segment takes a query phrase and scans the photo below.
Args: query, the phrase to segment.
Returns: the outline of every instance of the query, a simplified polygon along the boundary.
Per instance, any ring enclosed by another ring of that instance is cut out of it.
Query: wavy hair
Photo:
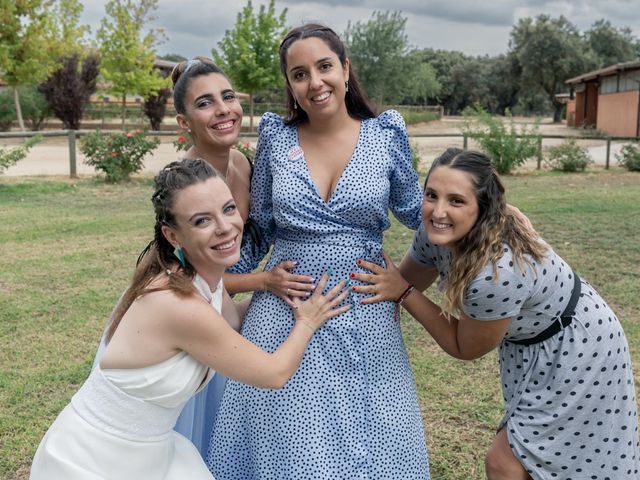
[[[287,73],[287,53],[292,44],[299,40],[310,38],[318,38],[325,42],[330,49],[338,56],[340,62],[344,66],[347,60],[347,50],[339,36],[329,27],[314,23],[309,23],[293,28],[284,37],[279,48],[280,68],[287,84],[286,94],[287,100],[287,114],[284,122],[289,125],[297,125],[308,122],[308,115],[302,108],[294,108],[295,100],[291,91]],[[372,105],[364,92],[350,62],[349,71],[348,90],[345,96],[345,102],[348,113],[353,118],[364,120],[376,116],[376,110]]]
[[[462,313],[466,288],[488,262],[492,264],[494,281],[497,281],[499,275],[497,265],[499,259],[504,255],[504,244],[509,245],[518,268],[524,269],[526,264],[532,264],[527,255],[537,261],[542,261],[548,248],[534,232],[528,228],[520,218],[507,209],[504,186],[491,162],[490,158],[480,152],[449,148],[439,157],[434,160],[425,183],[425,187],[432,172],[443,165],[469,174],[472,180],[478,205],[478,218],[468,233],[456,243],[456,253],[452,258],[444,292],[443,312],[450,315]]]
[[[181,296],[186,296],[196,291],[192,282],[196,272],[186,258],[184,267],[179,263],[173,252],[174,248],[161,231],[163,226],[176,227],[175,216],[173,209],[178,192],[192,185],[204,182],[210,178],[223,178],[209,163],[201,159],[187,159],[170,163],[164,167],[154,179],[154,192],[151,198],[155,213],[154,236],[145,249],[139,255],[131,284],[114,310],[106,335],[106,341],[110,340],[127,310],[129,309],[134,300],[147,293],[169,289]],[[156,276],[167,272],[167,282],[162,282],[158,285],[151,286]]]

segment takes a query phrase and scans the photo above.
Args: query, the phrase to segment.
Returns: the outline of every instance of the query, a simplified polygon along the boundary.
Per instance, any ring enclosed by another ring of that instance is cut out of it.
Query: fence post
[[[543,155],[542,152],[542,138],[540,135],[537,140],[537,170],[541,170],[541,164]]]
[[[468,149],[468,138],[466,133],[463,133],[463,149],[466,150]]]
[[[76,131],[72,129],[68,131],[69,158],[70,170],[70,178],[77,178],[76,165]]]
[[[610,154],[611,142],[611,138],[609,137],[607,137],[606,150],[606,156],[605,165],[605,169],[609,169],[610,161]]]

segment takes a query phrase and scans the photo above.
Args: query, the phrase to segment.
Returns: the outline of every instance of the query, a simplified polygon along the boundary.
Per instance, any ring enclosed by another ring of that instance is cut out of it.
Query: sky
[[[429,0],[334,0],[318,1],[296,0],[275,0],[277,14],[287,7],[287,22],[289,26],[296,26],[309,21],[324,23],[342,35],[349,23],[367,22],[375,11],[400,11],[407,20],[406,31],[410,46],[460,51],[469,55],[495,55],[507,52],[510,31],[519,18],[536,16],[543,13],[556,17],[563,15],[582,31],[586,30],[597,20],[603,18],[610,21],[615,27],[629,27],[636,37],[640,39],[640,0]],[[176,53],[188,57],[199,55],[209,56],[227,30],[233,29],[238,12],[246,5],[246,0],[158,0],[157,18],[150,26],[163,29],[168,39],[157,47],[158,54]],[[81,21],[90,26],[94,36],[105,13],[103,0],[82,0],[84,10]],[[254,12],[263,4],[268,4],[268,0],[253,0]]]

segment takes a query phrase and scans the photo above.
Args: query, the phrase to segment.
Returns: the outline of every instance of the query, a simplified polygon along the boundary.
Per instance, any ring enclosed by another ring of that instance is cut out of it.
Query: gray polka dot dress
[[[509,248],[505,247],[503,256],[498,263],[498,276],[494,278],[492,265],[487,265],[468,286],[464,302],[465,313],[476,320],[492,320],[511,317],[512,321],[499,349],[500,371],[505,407],[505,414],[497,429],[507,428],[509,442],[513,452],[534,479],[595,480],[640,479],[640,447],[638,437],[637,406],[628,343],[617,317],[591,285],[582,280],[581,291],[571,324],[547,340],[527,346],[515,344],[509,341],[531,338],[543,331],[558,319],[569,300],[573,286],[573,271],[559,256],[549,249],[542,264],[535,262],[522,271],[515,265]],[[411,254],[416,261],[439,269],[442,286],[446,279],[450,258],[449,249],[431,244],[422,225],[415,236]]]
[[[360,295],[351,292],[351,310],[330,320],[313,336],[298,371],[282,390],[261,389],[228,381],[210,444],[207,462],[217,480],[286,479],[429,479],[427,449],[413,378],[401,334],[396,305],[391,302],[360,306]],[[285,259],[299,262],[294,272],[319,278],[324,271],[332,273],[328,288],[358,269],[357,258],[382,263],[381,246],[383,233],[389,226],[388,210],[412,230],[420,224],[421,191],[416,173],[412,167],[408,138],[401,115],[389,110],[378,117],[363,121],[355,150],[328,202],[323,200],[309,174],[295,127],[285,126],[281,118],[270,113],[263,116],[252,184],[251,215],[263,231],[264,245],[256,258],[245,248],[235,272],[251,272],[271,244],[274,248],[264,269],[268,270]],[[273,351],[285,340],[295,322],[290,307],[270,292],[255,292],[241,334],[267,351]]]

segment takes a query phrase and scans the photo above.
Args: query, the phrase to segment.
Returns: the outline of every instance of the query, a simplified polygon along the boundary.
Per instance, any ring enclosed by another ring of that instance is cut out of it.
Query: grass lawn
[[[150,238],[153,217],[150,203],[151,181],[143,178],[123,185],[106,185],[95,180],[1,179],[0,184],[0,363],[0,479],[27,478],[30,461],[44,432],[87,376],[107,315],[127,284],[138,254]],[[614,170],[577,174],[532,174],[505,178],[511,202],[527,214],[539,232],[574,269],[597,288],[623,321],[631,348],[636,384],[640,384],[640,303],[638,292],[640,277],[640,243],[637,236],[640,223],[640,175]],[[416,322],[405,316],[403,322],[406,342],[412,361],[429,446],[432,477],[439,480],[467,480],[484,478],[483,457],[502,413],[496,353],[474,362],[463,362],[447,357]],[[396,222],[386,236],[386,248],[392,257],[399,260],[411,242],[412,234]]]

